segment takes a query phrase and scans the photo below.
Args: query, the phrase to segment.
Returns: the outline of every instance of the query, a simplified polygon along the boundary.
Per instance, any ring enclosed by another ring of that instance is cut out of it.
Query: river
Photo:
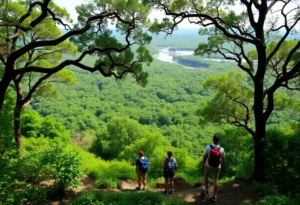
[[[159,53],[154,55],[155,58],[161,61],[172,63],[178,64],[177,62],[173,60],[173,56],[176,55],[178,56],[193,55],[194,52],[192,51],[177,51],[173,52],[175,51],[170,52],[169,49],[170,48],[164,48],[159,50]]]
[[[155,58],[161,61],[172,63],[184,66],[190,68],[198,68],[196,67],[192,67],[184,65],[175,60],[174,60],[173,56],[184,56],[193,55],[194,53],[194,51],[169,51],[169,47],[167,47],[159,49],[159,53],[154,55]],[[201,59],[208,60],[218,62],[234,62],[231,60],[222,59],[214,58],[203,58]],[[201,58],[200,55],[199,58]]]

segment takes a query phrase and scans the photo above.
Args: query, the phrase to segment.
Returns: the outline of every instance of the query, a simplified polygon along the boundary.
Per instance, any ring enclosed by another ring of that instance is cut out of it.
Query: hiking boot
[[[137,186],[135,189],[137,190],[141,190],[141,188]]]
[[[208,191],[204,188],[203,190],[202,188],[202,193],[200,194],[207,195],[208,195]]]
[[[208,195],[208,191],[204,188],[205,189],[202,189],[200,196],[200,201],[204,200],[204,198]]]
[[[142,187],[142,191],[146,191],[146,190],[145,186],[143,189]]]
[[[215,196],[214,196],[210,199],[214,202],[216,202],[217,201],[217,197]]]
[[[165,190],[161,192],[164,194],[168,194],[167,190]]]
[[[169,190],[169,194],[170,194],[174,193],[174,189],[170,189],[172,190]]]

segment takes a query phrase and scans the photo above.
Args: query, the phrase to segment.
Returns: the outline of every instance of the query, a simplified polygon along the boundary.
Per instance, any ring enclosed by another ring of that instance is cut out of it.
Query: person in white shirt
[[[204,153],[202,164],[202,170],[204,173],[204,186],[202,190],[202,194],[208,195],[208,176],[212,174],[214,182],[213,197],[210,199],[215,202],[217,201],[218,180],[221,168],[223,166],[225,159],[225,153],[224,148],[219,145],[219,137],[215,135],[214,135],[212,141],[213,139],[213,143],[212,145],[208,145],[205,150]]]

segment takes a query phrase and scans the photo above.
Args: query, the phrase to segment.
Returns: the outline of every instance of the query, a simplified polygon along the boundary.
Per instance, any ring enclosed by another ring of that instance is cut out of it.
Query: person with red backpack
[[[207,195],[208,195],[208,176],[212,174],[214,182],[213,197],[210,199],[214,202],[218,201],[217,200],[218,179],[220,173],[221,167],[224,163],[225,157],[225,153],[224,148],[219,145],[219,137],[215,135],[214,135],[212,141],[213,139],[213,144],[207,146],[204,152],[204,154],[202,164],[202,170],[204,173],[204,186],[200,197],[204,197],[203,198]]]
[[[138,154],[139,154],[139,158],[136,161],[136,171],[138,178],[138,187],[137,185],[136,190],[140,190],[145,191],[146,189],[146,174],[148,170],[149,166],[149,161],[147,157],[144,157],[144,153],[141,149]],[[141,190],[141,185],[143,182],[143,187]]]

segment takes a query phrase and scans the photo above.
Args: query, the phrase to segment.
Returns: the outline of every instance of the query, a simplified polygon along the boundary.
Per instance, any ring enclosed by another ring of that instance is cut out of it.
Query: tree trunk
[[[259,54],[258,63],[258,68],[257,73],[255,77],[254,84],[254,107],[253,105],[255,120],[255,124],[254,147],[254,166],[253,179],[261,182],[265,182],[266,180],[265,162],[266,162],[265,158],[264,151],[266,132],[266,123],[267,119],[265,119],[264,114],[264,79],[266,68],[266,55],[264,47],[258,47],[258,56]]]
[[[16,105],[14,113],[14,126],[15,140],[17,148],[21,149],[22,147],[21,129],[21,121],[20,123],[21,111],[22,107],[20,107],[16,102]]]
[[[264,152],[265,144],[266,126],[267,125],[262,123],[260,126],[256,127],[256,135],[254,139],[254,166],[253,179],[254,179],[260,182],[265,182],[266,180],[266,174],[265,165],[266,161]]]
[[[23,95],[22,91],[22,87],[19,80],[15,80],[15,84],[17,97],[16,102],[14,113],[14,130],[16,146],[20,149],[22,148],[21,127],[21,113],[23,105],[22,99]]]
[[[9,85],[13,78],[12,75],[12,73],[8,72],[7,69],[6,69],[2,78],[0,81],[0,115],[1,113],[5,97],[5,95]]]

